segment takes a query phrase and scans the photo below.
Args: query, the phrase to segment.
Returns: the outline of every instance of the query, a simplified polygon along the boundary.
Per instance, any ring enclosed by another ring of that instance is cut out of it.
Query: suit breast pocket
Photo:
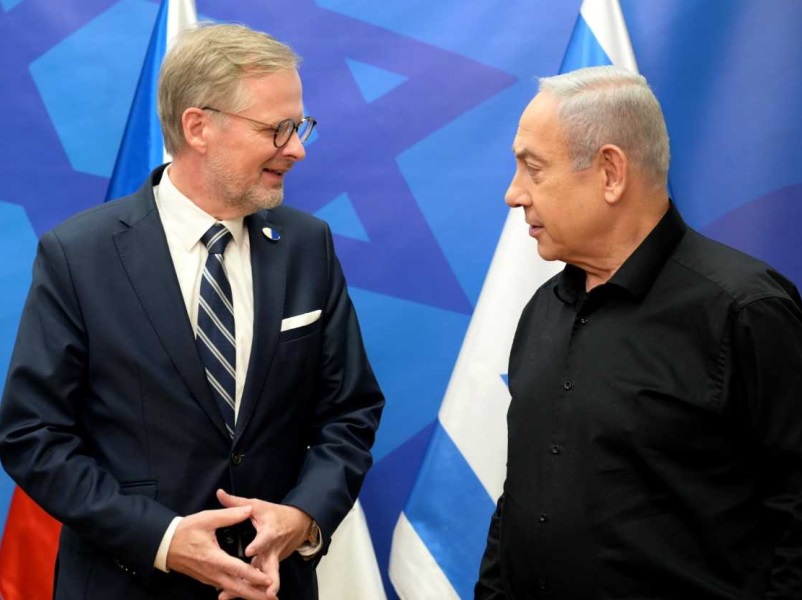
[[[279,341],[280,344],[313,336],[314,334],[319,334],[322,328],[322,322],[319,320],[310,324],[280,332]]]
[[[320,330],[322,321],[321,317],[323,313],[321,309],[311,310],[313,311],[302,312],[282,319],[279,342],[283,342],[301,338],[314,333]]]

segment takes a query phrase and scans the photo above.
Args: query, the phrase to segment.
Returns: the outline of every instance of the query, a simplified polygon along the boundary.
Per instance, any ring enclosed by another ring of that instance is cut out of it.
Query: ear
[[[187,147],[191,148],[202,154],[206,152],[210,122],[209,115],[204,111],[199,108],[191,107],[186,109],[182,115],[182,128]]]
[[[604,179],[603,184],[605,201],[610,204],[614,204],[618,202],[622,196],[627,186],[628,180],[628,160],[625,154],[621,148],[616,145],[608,144],[601,147],[599,151],[600,166]]]

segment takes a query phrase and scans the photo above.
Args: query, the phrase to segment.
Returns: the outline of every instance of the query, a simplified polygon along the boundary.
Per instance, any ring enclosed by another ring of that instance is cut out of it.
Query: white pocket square
[[[283,319],[281,323],[281,332],[290,330],[308,325],[318,320],[322,313],[321,309]]]

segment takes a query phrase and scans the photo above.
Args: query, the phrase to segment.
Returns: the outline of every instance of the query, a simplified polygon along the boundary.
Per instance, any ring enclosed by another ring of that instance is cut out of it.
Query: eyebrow
[[[545,163],[547,162],[543,157],[539,155],[535,152],[525,147],[520,149],[516,151],[513,146],[512,151],[516,159],[523,160],[529,158],[531,158],[537,161]]]

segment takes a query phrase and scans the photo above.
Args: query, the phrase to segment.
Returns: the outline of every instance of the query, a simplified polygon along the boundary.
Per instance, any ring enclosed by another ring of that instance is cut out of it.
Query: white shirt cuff
[[[154,567],[166,573],[170,571],[167,566],[167,558],[169,547],[178,525],[181,521],[183,517],[177,516],[172,520],[165,533],[159,546],[154,563]]]
[[[319,553],[322,548],[323,542],[322,535],[319,528],[313,520],[312,525],[314,529],[315,538],[315,542],[305,541],[297,550],[301,557],[307,560],[312,558]]]

